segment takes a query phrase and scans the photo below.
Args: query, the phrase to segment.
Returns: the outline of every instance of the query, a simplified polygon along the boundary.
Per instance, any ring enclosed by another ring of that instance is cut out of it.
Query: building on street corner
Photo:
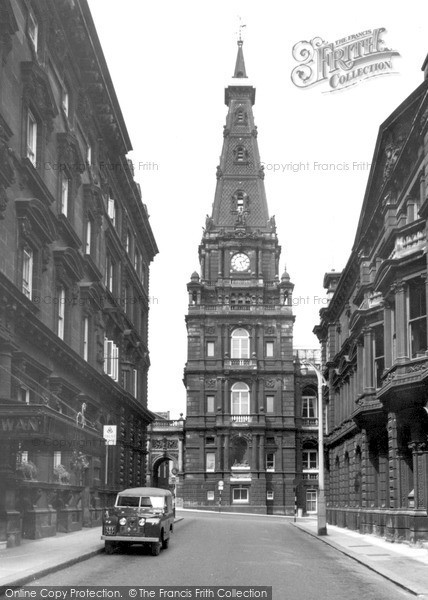
[[[314,329],[322,345],[324,375],[330,386],[325,392],[327,472],[326,477],[327,516],[330,523],[367,533],[376,533],[389,539],[416,542],[428,539],[428,343],[427,332],[428,112],[428,60],[424,62],[425,80],[386,120],[380,128],[353,249],[342,273],[330,272],[325,275],[324,284],[328,291],[329,305],[320,311],[320,324]]]
[[[147,407],[149,265],[158,250],[127,154],[132,147],[86,0],[0,0],[0,481],[0,546],[20,544],[21,538],[38,538],[100,524],[102,507],[111,504],[117,490],[146,482],[146,427],[155,418]],[[117,428],[117,444],[106,448],[102,431],[107,424]]]
[[[316,512],[317,450],[316,379],[313,372],[305,369],[293,355],[293,326],[292,295],[294,286],[286,269],[279,275],[280,252],[274,216],[269,216],[252,106],[255,101],[255,89],[247,79],[242,43],[240,39],[233,79],[225,91],[225,102],[228,109],[212,214],[207,216],[199,253],[200,273],[194,271],[188,284],[189,309],[186,318],[188,337],[188,355],[184,373],[187,401],[184,472],[179,474],[178,493],[185,507],[217,509],[221,506],[228,510],[291,515],[295,509],[295,495],[298,491],[302,509]],[[297,407],[296,370],[299,390]]]

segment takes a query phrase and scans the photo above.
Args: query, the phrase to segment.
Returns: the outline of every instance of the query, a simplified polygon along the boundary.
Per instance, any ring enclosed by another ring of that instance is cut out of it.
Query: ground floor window
[[[315,490],[307,490],[306,493],[306,512],[309,514],[318,512],[317,511],[317,491]]]
[[[241,504],[248,503],[249,501],[249,489],[246,487],[236,487],[232,489],[232,502],[234,503]]]

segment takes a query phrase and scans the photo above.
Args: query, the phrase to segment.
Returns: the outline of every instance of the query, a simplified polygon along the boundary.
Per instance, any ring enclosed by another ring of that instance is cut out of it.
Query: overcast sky
[[[198,250],[206,215],[211,213],[216,181],[215,173],[223,141],[222,131],[227,112],[223,91],[233,75],[239,14],[244,24],[244,51],[247,73],[257,91],[254,109],[261,158],[265,165],[265,181],[270,215],[275,215],[279,240],[282,247],[281,272],[285,263],[295,286],[295,347],[315,348],[318,342],[312,332],[325,298],[322,282],[325,271],[344,268],[353,243],[369,170],[379,125],[423,80],[421,67],[428,50],[428,3],[423,0],[361,2],[355,3],[307,1],[301,4],[272,0],[263,3],[250,0],[165,0],[159,3],[142,0],[88,0],[133,145],[132,159],[160,252],[151,266],[149,409],[156,411],[170,410],[173,419],[185,412],[186,396],[182,380],[187,341],[184,317],[187,311],[187,284],[194,269],[199,271]],[[396,74],[373,78],[345,90],[331,93],[327,83],[307,89],[300,89],[291,82],[291,72],[297,65],[291,50],[297,42],[318,37],[330,42],[382,26],[384,45],[400,53],[392,62]]]

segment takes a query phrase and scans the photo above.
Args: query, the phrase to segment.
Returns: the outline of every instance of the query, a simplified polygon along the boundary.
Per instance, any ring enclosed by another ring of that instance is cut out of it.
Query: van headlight
[[[139,524],[140,526],[144,526],[146,521],[146,519],[144,518],[140,518],[139,520]]]
[[[126,525],[127,520],[125,519],[127,518],[123,517],[119,520],[119,523],[121,526]]]

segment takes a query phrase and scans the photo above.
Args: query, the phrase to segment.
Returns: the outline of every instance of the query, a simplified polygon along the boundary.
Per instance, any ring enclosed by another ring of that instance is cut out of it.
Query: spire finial
[[[238,52],[236,64],[235,69],[234,78],[246,78],[245,66],[242,48],[243,44],[242,35],[242,29],[246,27],[246,25],[242,24],[242,20],[240,16],[238,16],[239,21],[238,38],[237,45],[238,43]]]
[[[238,45],[241,46],[242,46],[243,42],[242,37],[242,29],[246,27],[246,24],[242,24],[242,20],[241,16],[238,15],[239,22],[238,31]]]

